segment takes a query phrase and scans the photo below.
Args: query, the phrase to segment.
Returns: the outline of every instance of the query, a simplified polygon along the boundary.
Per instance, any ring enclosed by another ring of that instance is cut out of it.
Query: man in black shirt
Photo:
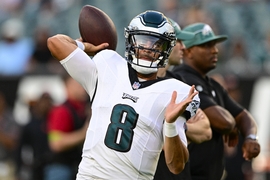
[[[187,128],[186,131],[186,135],[188,142],[200,143],[206,141],[210,140],[212,136],[212,132],[209,120],[203,111],[199,108],[196,113],[192,118],[188,120],[186,124]],[[163,68],[159,68],[158,73],[158,78],[173,78],[173,73],[172,75],[171,71],[175,65],[176,66],[180,64],[182,60],[183,56],[183,50],[186,48],[182,41],[184,35],[189,34],[181,30],[180,26],[176,22],[171,19],[172,24],[177,38],[176,44],[173,48],[168,59],[168,64]],[[183,173],[178,174],[174,174],[169,170],[165,161],[164,152],[162,151],[159,158],[158,164],[154,178],[154,180],[185,180],[185,178],[191,176]],[[185,166],[184,172],[189,174],[189,163],[187,162]],[[190,39],[194,37],[194,33],[188,33],[192,35],[188,36]]]
[[[202,23],[197,23],[187,26],[182,30],[195,33],[195,37],[193,39],[183,41],[186,47],[184,53],[183,64],[174,68],[173,73],[174,77],[190,85],[194,85],[199,92],[199,96],[201,101],[200,107],[208,117],[212,128],[212,139],[200,144],[190,143],[188,147],[190,155],[189,166],[190,173],[181,172],[183,173],[192,175],[184,179],[201,180],[219,180],[222,176],[224,168],[224,142],[231,146],[236,146],[238,139],[238,132],[246,139],[242,145],[243,159],[250,160],[260,154],[260,146],[257,140],[257,126],[255,121],[251,114],[245,109],[231,98],[223,87],[218,82],[207,76],[208,72],[215,68],[218,60],[218,51],[216,44],[227,39],[227,36],[216,36],[209,25]]]

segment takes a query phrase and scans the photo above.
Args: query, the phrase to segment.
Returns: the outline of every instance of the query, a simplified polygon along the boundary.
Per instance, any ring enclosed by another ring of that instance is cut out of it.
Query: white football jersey
[[[89,127],[87,132],[83,150],[82,160],[79,167],[78,180],[87,179],[108,179],[112,180],[143,179],[153,179],[159,156],[163,146],[163,124],[166,107],[170,101],[173,91],[177,91],[177,104],[188,96],[190,86],[175,79],[157,80],[142,82],[138,81],[135,71],[131,69],[126,60],[114,51],[108,50],[104,50],[99,53],[91,60],[84,52],[77,48],[73,53],[61,62],[64,67],[72,77],[82,84],[91,97],[92,103],[92,115]],[[197,94],[193,102],[188,106],[187,110],[193,117],[199,105],[199,99]],[[186,138],[183,126],[184,121],[179,122],[179,134],[182,141],[186,144]]]

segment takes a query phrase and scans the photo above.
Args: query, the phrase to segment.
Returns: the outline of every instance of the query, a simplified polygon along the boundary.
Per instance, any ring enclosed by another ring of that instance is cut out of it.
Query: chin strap
[[[142,74],[149,74],[154,73],[158,71],[157,64],[156,62],[151,62],[146,60],[138,59],[139,65],[135,64],[132,63],[132,68],[136,70],[138,72]],[[137,63],[137,59],[133,59],[133,63],[134,62],[136,61]],[[142,67],[145,66],[147,67]]]

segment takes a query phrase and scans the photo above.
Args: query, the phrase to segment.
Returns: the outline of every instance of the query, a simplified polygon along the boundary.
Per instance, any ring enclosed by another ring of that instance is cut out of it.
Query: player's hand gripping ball
[[[109,16],[103,11],[93,6],[87,5],[85,5],[81,10],[79,18],[79,28],[80,34],[83,40],[84,41],[96,45],[107,42],[109,45],[106,49],[116,50],[117,44],[117,34],[115,26],[113,22]]]

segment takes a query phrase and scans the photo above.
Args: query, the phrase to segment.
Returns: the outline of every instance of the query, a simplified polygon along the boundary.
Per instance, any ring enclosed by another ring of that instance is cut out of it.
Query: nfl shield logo
[[[138,82],[134,82],[133,86],[132,84],[133,89],[138,89],[140,87],[140,83]]]

